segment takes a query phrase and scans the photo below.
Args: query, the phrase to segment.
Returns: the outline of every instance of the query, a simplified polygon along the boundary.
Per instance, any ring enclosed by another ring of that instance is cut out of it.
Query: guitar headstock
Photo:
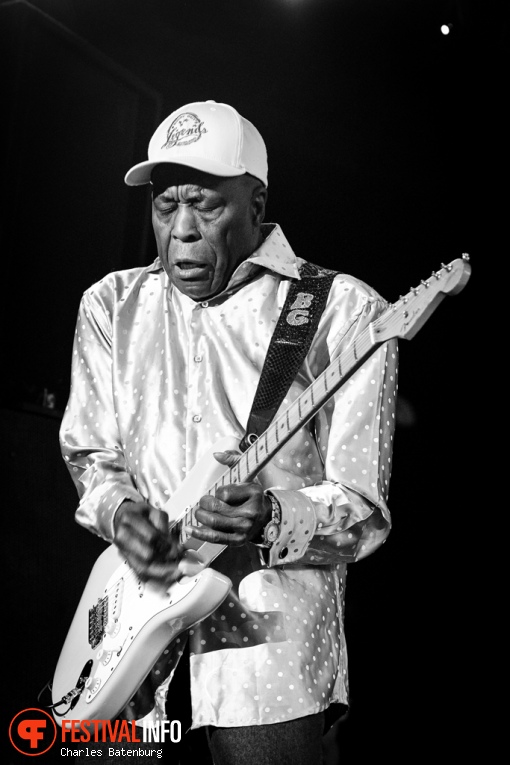
[[[414,336],[447,294],[454,295],[462,291],[470,276],[471,271],[468,254],[463,254],[462,258],[456,259],[447,265],[441,264],[441,268],[435,272],[426,280],[422,280],[419,286],[411,289],[408,293],[393,304],[374,322],[374,328],[378,342],[383,342],[395,337],[410,339]]]

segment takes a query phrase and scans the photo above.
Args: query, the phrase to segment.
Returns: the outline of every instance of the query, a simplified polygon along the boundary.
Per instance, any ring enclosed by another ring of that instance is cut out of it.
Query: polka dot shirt
[[[152,719],[164,716],[164,701],[171,675],[187,638],[190,642],[193,725],[235,726],[272,723],[308,715],[348,699],[347,660],[343,623],[343,610],[346,564],[372,553],[386,538],[391,525],[387,505],[395,416],[397,345],[392,341],[380,347],[319,412],[314,421],[295,435],[257,476],[264,488],[271,488],[282,507],[281,535],[264,561],[255,545],[227,549],[212,564],[234,582],[229,596],[215,612],[166,650],[153,669],[151,683],[157,689]],[[199,459],[223,436],[242,438],[271,335],[286,298],[291,278],[297,278],[300,264],[279,226],[269,225],[261,247],[237,269],[223,293],[207,301],[196,303],[172,287],[158,259],[151,267],[111,273],[84,293],[80,307],[73,352],[72,389],[60,432],[63,454],[79,493],[78,522],[109,541],[113,536],[113,515],[123,499],[143,500],[162,508]],[[384,309],[386,304],[370,287],[348,275],[336,276],[312,346],[282,406],[282,412]],[[136,696],[131,703],[131,716],[138,716]]]

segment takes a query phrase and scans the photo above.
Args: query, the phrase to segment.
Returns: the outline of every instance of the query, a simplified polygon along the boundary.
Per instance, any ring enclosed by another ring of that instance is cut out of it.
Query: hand
[[[203,541],[233,546],[240,546],[259,538],[261,531],[271,518],[272,512],[271,502],[264,494],[263,488],[258,483],[229,484],[218,489],[214,498],[208,494],[200,499],[199,507],[195,512],[196,520],[202,524],[200,527],[189,526],[185,529],[195,538]],[[239,458],[239,453],[229,451],[213,454],[221,464],[232,466]]]
[[[119,506],[114,519],[114,543],[128,562],[142,580],[153,580],[168,587],[182,575],[177,566],[182,549],[175,534],[168,529],[168,517],[166,513],[153,507],[147,503],[127,500]]]

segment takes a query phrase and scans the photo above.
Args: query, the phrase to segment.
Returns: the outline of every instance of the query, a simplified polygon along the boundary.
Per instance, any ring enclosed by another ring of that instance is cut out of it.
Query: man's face
[[[221,178],[183,167],[162,165],[155,167],[152,175],[153,191],[153,206],[152,219],[159,257],[171,281],[178,290],[194,300],[204,300],[222,292],[238,264],[250,256],[260,243],[260,225],[263,219],[266,190],[259,182],[249,176]]]

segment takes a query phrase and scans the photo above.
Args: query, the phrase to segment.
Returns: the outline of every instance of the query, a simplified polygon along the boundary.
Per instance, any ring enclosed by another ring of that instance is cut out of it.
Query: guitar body
[[[69,719],[111,719],[117,716],[137,690],[166,646],[181,633],[210,615],[223,602],[231,588],[231,580],[206,566],[224,547],[220,545],[202,544],[194,540],[184,559],[189,560],[188,573],[168,588],[141,581],[113,544],[101,554],[93,567],[59,657],[52,685],[52,704],[57,704],[70,693],[71,697],[54,711],[55,722],[61,723],[62,715]],[[231,437],[222,440],[198,462],[164,508],[171,520],[180,516],[185,508],[196,503],[225,471],[225,467],[214,459],[211,452],[237,448],[239,442]]]

